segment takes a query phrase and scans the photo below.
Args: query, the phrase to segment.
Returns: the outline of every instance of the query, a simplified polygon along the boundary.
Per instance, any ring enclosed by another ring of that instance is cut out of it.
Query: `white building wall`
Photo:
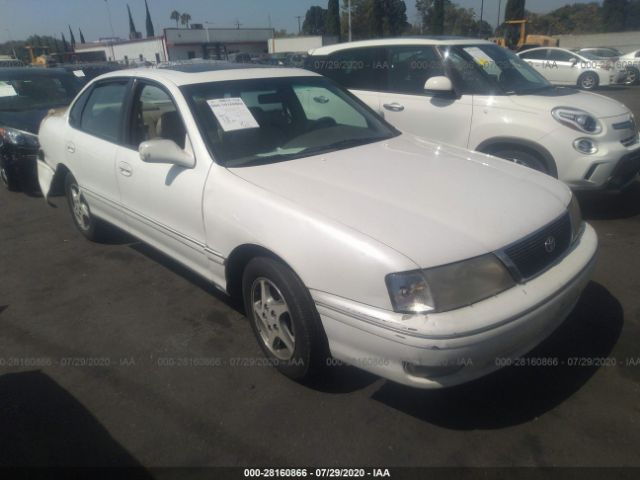
[[[616,48],[625,53],[635,50],[640,48],[640,31],[634,31],[632,32],[623,32],[595,34],[577,35],[557,35],[553,37],[560,40],[560,47],[571,49],[575,48],[598,47],[607,47]]]
[[[326,45],[331,45],[338,42],[338,38],[329,36],[299,36],[297,37],[273,38],[269,40],[269,53],[303,52],[307,52],[312,49],[319,48]]]
[[[76,51],[81,52],[100,51],[104,51],[107,60],[120,62],[145,61],[156,63],[157,59],[161,62],[167,61],[165,53],[163,38],[153,38],[140,41],[135,41],[107,44],[102,44],[94,46],[88,44],[76,46]]]

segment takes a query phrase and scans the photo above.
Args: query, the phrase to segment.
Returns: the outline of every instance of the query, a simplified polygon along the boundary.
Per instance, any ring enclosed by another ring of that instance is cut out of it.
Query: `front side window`
[[[167,139],[173,141],[182,148],[185,148],[186,131],[183,122],[171,97],[166,91],[156,85],[144,84],[139,85],[134,98],[134,106],[130,128],[130,135],[128,144],[135,149],[144,141],[155,139]]]
[[[433,76],[440,76],[444,75],[444,68],[439,55],[433,47],[427,46],[397,46],[389,48],[388,90],[392,92],[414,94],[423,94],[426,81]]]
[[[571,53],[560,50],[550,50],[549,53],[548,58],[550,61],[563,62],[570,62],[573,60],[577,61],[579,59]],[[587,54],[583,56],[586,56],[592,55],[595,59],[597,56],[587,53]]]
[[[80,122],[80,129],[85,132],[116,143],[119,139],[119,133],[121,129],[122,113],[128,84],[127,80],[97,84],[93,89],[84,107]]]
[[[334,80],[345,88],[360,90],[378,91],[384,89],[388,66],[384,49],[376,48],[360,48],[340,51],[326,57],[312,57],[308,63],[309,68]]]
[[[181,87],[198,123],[200,131],[215,157],[217,162],[228,167],[238,167],[292,160],[383,140],[394,136],[399,133],[351,95],[328,80],[320,77],[285,77],[208,83]]]
[[[487,95],[508,94],[527,94],[545,89],[552,88],[551,84],[525,61],[507,49],[491,44],[480,44],[478,45],[461,45],[441,47],[442,52],[448,72],[457,88],[461,93],[469,93]]]

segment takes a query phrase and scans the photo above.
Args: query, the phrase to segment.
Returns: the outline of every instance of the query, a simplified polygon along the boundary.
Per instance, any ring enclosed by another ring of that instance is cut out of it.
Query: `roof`
[[[363,47],[372,47],[396,45],[456,45],[479,44],[492,44],[494,43],[486,40],[473,38],[454,36],[413,36],[409,37],[403,37],[387,39],[368,40],[336,44],[311,50],[309,53],[313,55],[327,55],[342,50]]]
[[[306,70],[295,68],[288,68],[258,65],[252,64],[248,65],[231,63],[223,64],[209,64],[179,65],[161,69],[155,68],[142,68],[114,71],[101,76],[100,78],[119,77],[139,77],[164,82],[171,82],[177,86],[210,82],[263,78],[314,76],[320,75]]]

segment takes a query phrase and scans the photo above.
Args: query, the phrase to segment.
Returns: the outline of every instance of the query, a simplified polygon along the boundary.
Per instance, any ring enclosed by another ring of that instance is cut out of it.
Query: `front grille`
[[[569,214],[565,213],[561,217],[525,238],[503,249],[503,253],[512,265],[511,269],[519,281],[527,280],[541,273],[562,257],[569,248],[571,243],[571,224]]]

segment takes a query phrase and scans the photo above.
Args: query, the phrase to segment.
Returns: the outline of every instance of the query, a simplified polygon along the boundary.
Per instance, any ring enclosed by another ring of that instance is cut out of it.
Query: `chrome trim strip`
[[[176,230],[128,208],[121,204],[115,202],[82,186],[81,189],[90,195],[104,202],[109,204],[113,207],[121,210],[125,214],[137,217],[154,227],[160,232],[165,234],[169,233],[190,243],[189,247],[193,248],[194,245],[203,250],[203,252],[208,253],[220,259],[224,262],[226,259],[222,254],[208,247],[204,244]]]

